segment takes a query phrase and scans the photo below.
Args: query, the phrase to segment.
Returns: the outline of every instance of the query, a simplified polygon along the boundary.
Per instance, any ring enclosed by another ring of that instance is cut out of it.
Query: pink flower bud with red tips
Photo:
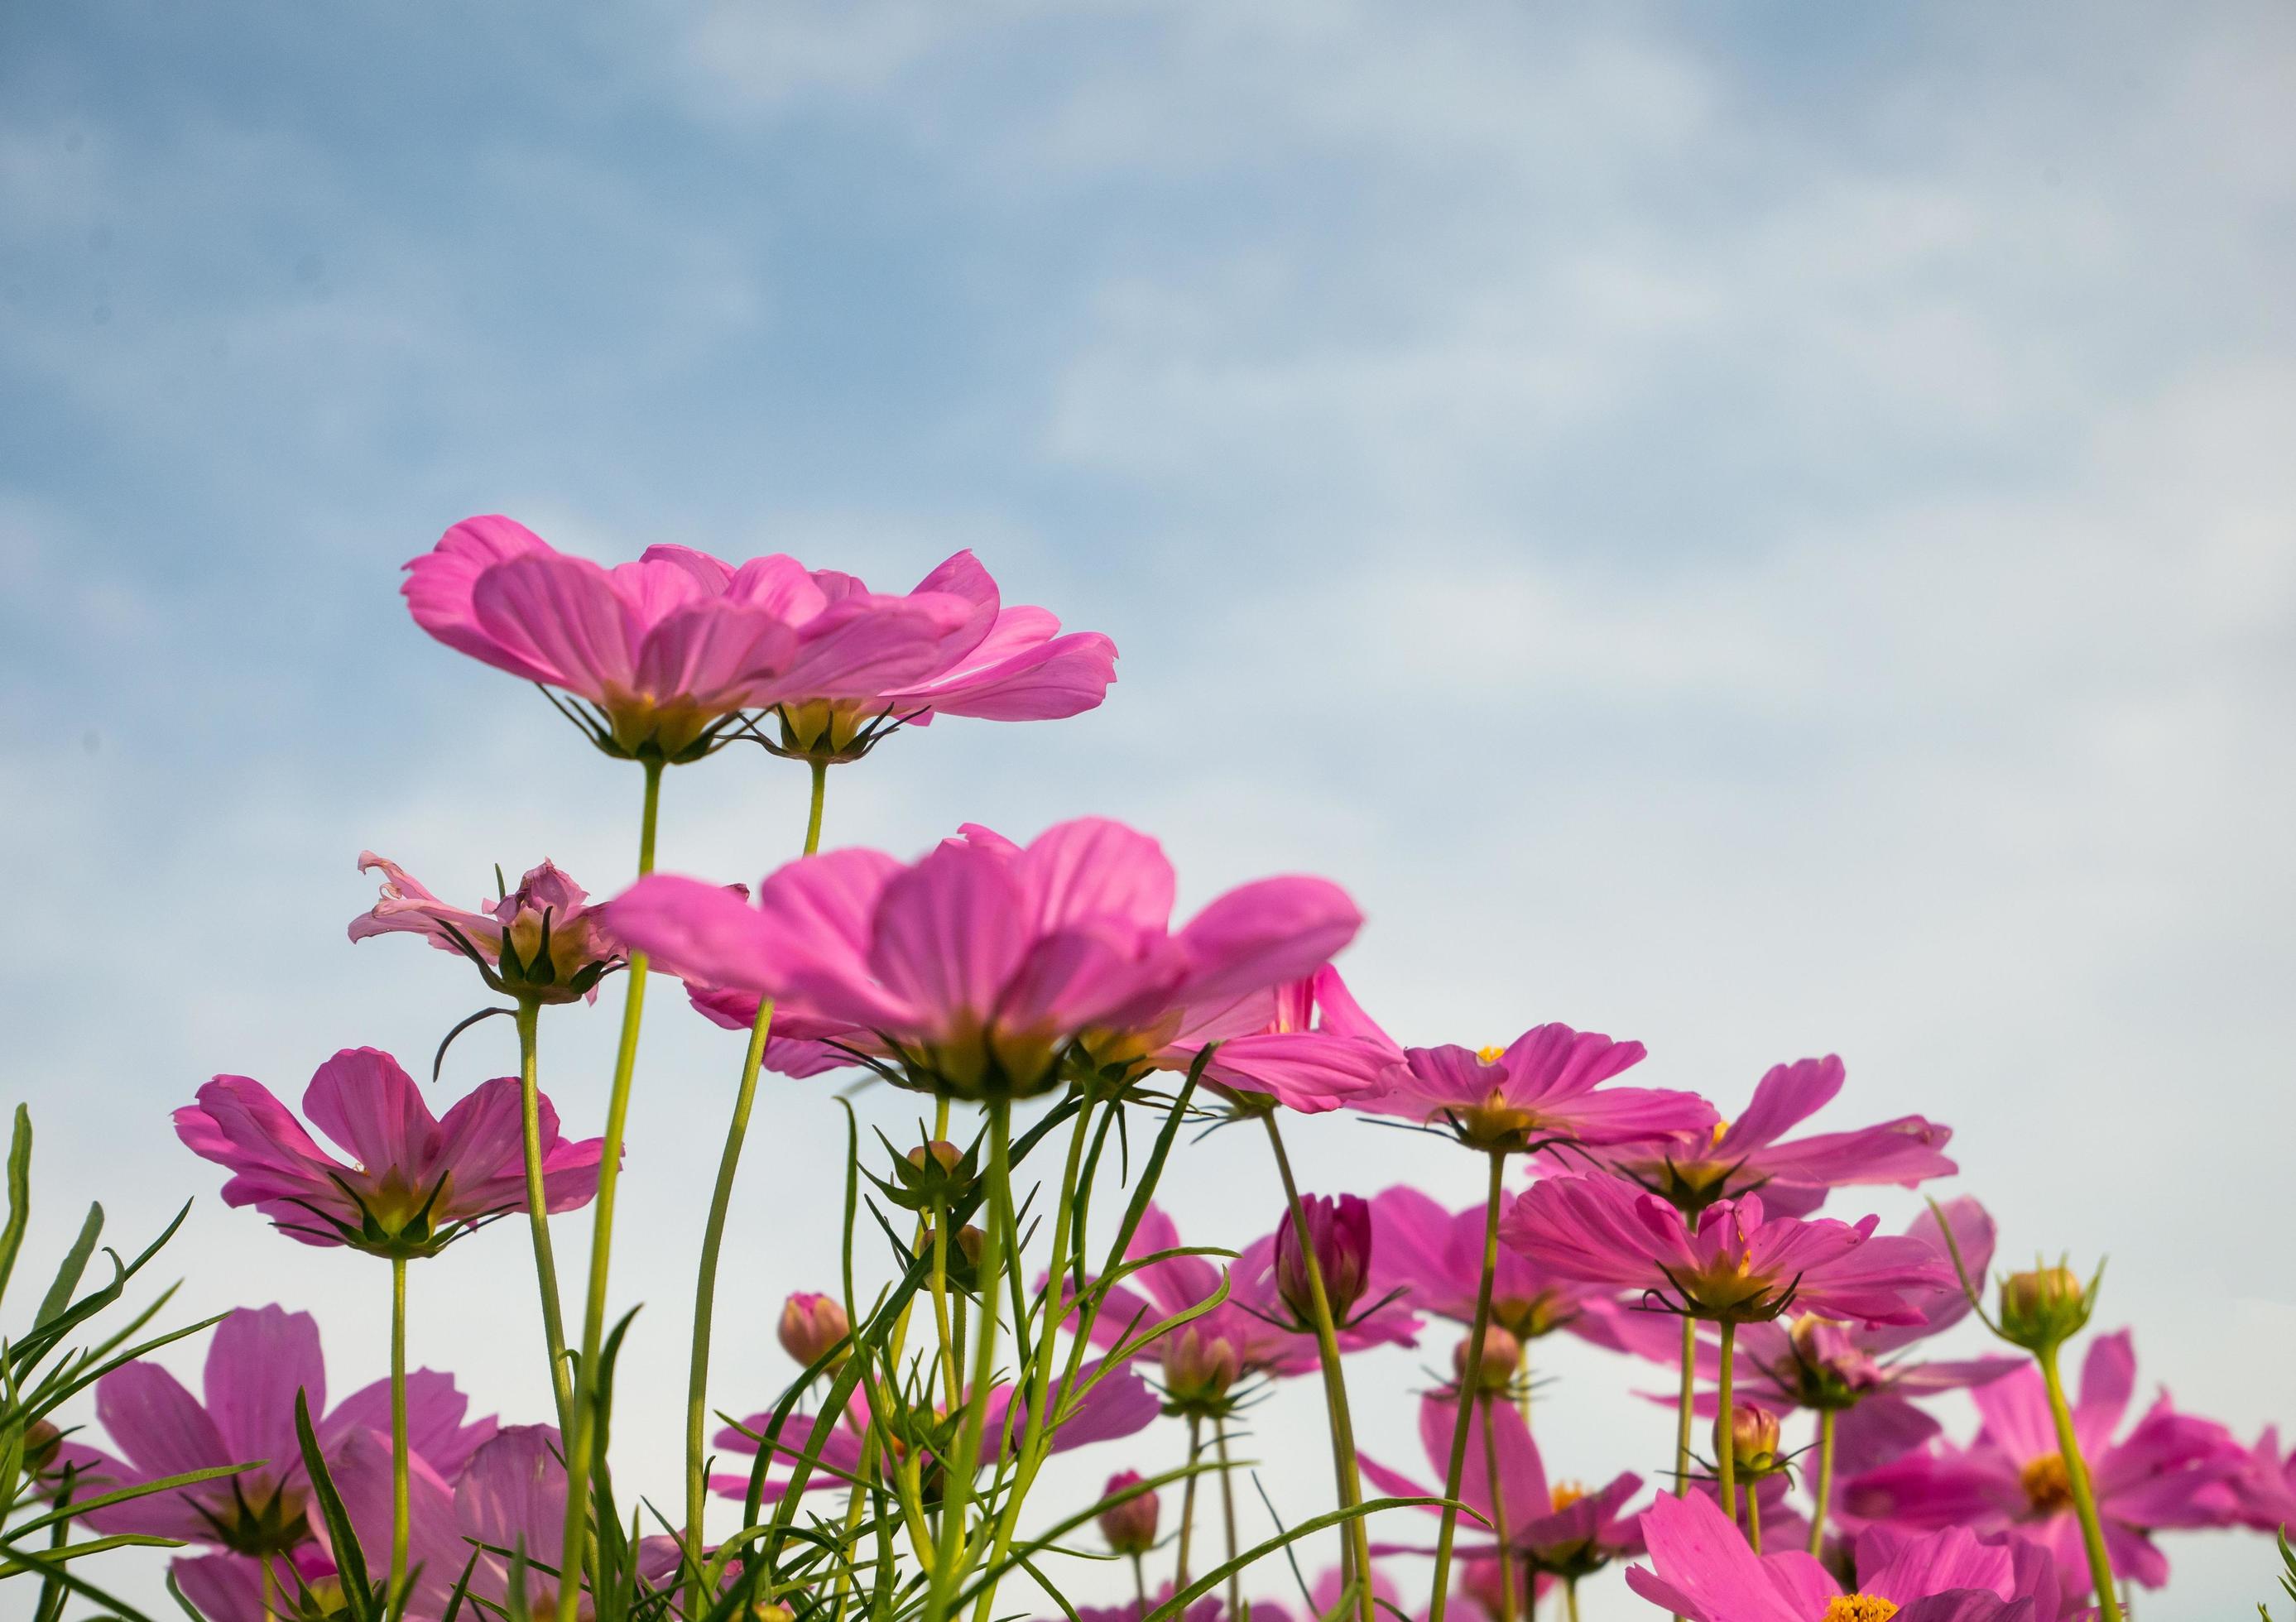
[[[849,1339],[850,1323],[841,1303],[825,1294],[800,1291],[791,1293],[784,1303],[777,1331],[780,1345],[801,1366],[810,1367]]]
[[[1098,1527],[1112,1552],[1137,1557],[1153,1548],[1159,1530],[1160,1500],[1154,1490],[1144,1490],[1110,1505],[1097,1517]],[[1103,1499],[1114,1499],[1144,1479],[1137,1471],[1125,1470],[1110,1477],[1103,1489]]]
[[[1370,1208],[1366,1201],[1352,1194],[1337,1197],[1308,1196],[1299,1202],[1333,1323],[1342,1322],[1365,1292],[1368,1282],[1373,1242]],[[1302,1324],[1316,1321],[1307,1263],[1291,1211],[1287,1210],[1276,1235],[1275,1262],[1277,1287],[1283,1300]]]
[[[1505,1329],[1494,1323],[1487,1326],[1482,1343],[1482,1355],[1477,1372],[1477,1392],[1487,1395],[1505,1392],[1520,1369],[1523,1350],[1521,1339]],[[1455,1384],[1465,1382],[1472,1337],[1457,1341],[1453,1353]]]
[[[1777,1414],[1759,1405],[1742,1403],[1734,1405],[1726,1426],[1718,1415],[1716,1440],[1717,1450],[1729,1446],[1738,1473],[1757,1476],[1771,1473],[1779,1467],[1780,1422]]]
[[[1193,1324],[1163,1339],[1161,1359],[1163,1383],[1172,1407],[1180,1411],[1218,1405],[1242,1373],[1241,1360],[1235,1346],[1225,1337],[1207,1338]]]

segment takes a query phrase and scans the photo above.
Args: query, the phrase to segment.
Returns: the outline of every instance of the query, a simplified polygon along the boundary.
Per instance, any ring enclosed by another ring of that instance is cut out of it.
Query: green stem
[[[980,1462],[998,1334],[998,1296],[1007,1248],[1013,1243],[1010,1180],[1010,1102],[999,1097],[988,1103],[989,1154],[985,1184],[987,1219],[978,1285],[981,1309],[975,1343],[973,1378],[966,1397],[953,1466],[944,1473],[942,1516],[923,1614],[926,1622],[946,1622],[964,1574],[958,1568],[966,1540],[966,1516]]]
[[[1335,1323],[1304,1208],[1272,1109],[1262,1115],[1279,1173],[1308,1286],[1337,1461],[1338,1486],[1341,1509],[1353,1509],[1362,1502],[1362,1490]],[[1375,1622],[1368,1538],[1363,1516],[1348,1520],[1343,1545],[1348,1554],[1360,1622]],[[1439,1560],[1437,1601],[1429,1622],[1439,1622],[1443,1565]],[[1483,1315],[1488,1316],[1490,1265],[1481,1291]]]
[[[1148,1593],[1144,1577],[1144,1565],[1142,1556],[1136,1552],[1130,1557],[1136,1585],[1136,1595],[1138,1602],[1140,1618],[1145,1618],[1149,1613]]]
[[[1567,1622],[1579,1622],[1579,1610],[1577,1594],[1577,1577],[1565,1578],[1565,1593]]]
[[[1521,1352],[1516,1376],[1519,1389],[1518,1407],[1527,1431],[1531,1428],[1533,1417],[1533,1400],[1531,1354],[1537,1341],[1525,1338],[1521,1343]]]
[[[2122,1616],[2087,1469],[2065,1396],[2058,1364],[2058,1348],[2052,1344],[2037,1352],[2084,1544],[2099,1607],[2100,1622],[2121,1622]]]
[[[1759,1500],[1759,1480],[1748,1484],[1746,1494],[1746,1523],[1751,1549],[1757,1556],[1762,1552],[1761,1513]]]
[[[686,1421],[685,1494],[685,1544],[688,1563],[686,1603],[689,1615],[701,1611],[701,1555],[707,1490],[705,1448],[706,1397],[714,1315],[714,1297],[726,1222],[774,1015],[774,999],[762,999],[751,1028],[705,1225],[697,1280],[690,1354]],[[825,790],[826,763],[811,762],[811,792],[804,856],[817,851]]]
[[[638,1045],[647,976],[647,954],[631,953],[626,972],[626,999],[599,1165],[580,1359],[575,1376],[571,1429],[566,1436],[567,1500],[556,1614],[558,1622],[576,1622],[583,1587],[578,1573],[587,1554],[590,1488],[594,1470],[598,1411],[604,1395],[595,1387],[603,1334],[615,1196]],[[640,877],[653,869],[662,762],[643,761],[644,782],[638,859]]]
[[[1488,1396],[1478,1396],[1475,1400],[1480,1412],[1488,1486],[1491,1495],[1493,1529],[1497,1539],[1501,1572],[1501,1607],[1497,1622],[1514,1622],[1517,1602],[1514,1563],[1508,1532],[1509,1519],[1505,1495],[1495,1429],[1491,1421],[1492,1400]]]
[[[1480,1386],[1483,1346],[1489,1323],[1497,1256],[1497,1236],[1503,1192],[1504,1151],[1490,1151],[1483,1249],[1473,1320],[1459,1389],[1459,1415],[1454,1424],[1444,1495],[1447,1501],[1441,1515],[1435,1560],[1435,1572],[1428,1622],[1443,1622],[1459,1511],[1459,1495],[1464,1477],[1472,1403]]]
[[[1238,1530],[1224,1413],[1216,1413],[1213,1417],[1216,1454],[1218,1463],[1226,1561],[1233,1565],[1238,1553]],[[1228,1618],[1234,1618],[1242,1616],[1240,1594],[1240,1570],[1230,1573],[1228,1583]]]
[[[1837,1410],[1829,1408],[1821,1411],[1819,1421],[1819,1458],[1816,1483],[1816,1495],[1808,1551],[1813,1557],[1821,1557],[1824,1544],[1824,1533],[1832,1495]]]
[[[1201,1416],[1192,1413],[1188,1418],[1187,1462],[1190,1470],[1184,1485],[1175,1581],[1175,1593],[1184,1591],[1189,1584],[1191,1552],[1199,1476],[1194,1468],[1200,1453]]]
[[[1697,1320],[1685,1315],[1682,1321],[1682,1339],[1676,1460],[1674,1473],[1676,1496],[1686,1496],[1691,1466],[1694,1399]]]
[[[406,1257],[391,1257],[393,1291],[390,1358],[391,1455],[392,1470],[392,1523],[388,1593],[395,1604],[403,1594],[406,1585],[409,1543],[409,1481],[406,1349]]]
[[[259,1557],[259,1596],[263,1622],[276,1622],[276,1578],[272,1554],[266,1553]]]
[[[539,1291],[544,1331],[556,1413],[562,1436],[568,1428],[571,1397],[570,1377],[567,1364],[561,1294],[550,1232],[540,1143],[537,1038],[539,1005],[529,998],[521,998],[514,1010],[521,1058],[521,1122],[527,1201]]]
[[[1726,1319],[1720,1323],[1718,1406],[1716,1435],[1721,1503],[1726,1517],[1735,1521],[1738,1512],[1734,1462],[1734,1373],[1735,1323]]]

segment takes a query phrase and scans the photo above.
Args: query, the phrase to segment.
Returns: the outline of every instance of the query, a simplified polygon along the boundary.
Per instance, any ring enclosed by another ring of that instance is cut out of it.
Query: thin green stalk
[[[1517,1602],[1514,1563],[1508,1532],[1509,1521],[1495,1430],[1491,1421],[1492,1399],[1486,1395],[1474,1398],[1480,1412],[1487,1476],[1491,1499],[1493,1529],[1497,1539],[1501,1572],[1501,1607],[1497,1622],[1514,1622]]]
[[[276,1622],[276,1580],[273,1556],[267,1552],[259,1557],[259,1595],[263,1622]]]
[[[1225,1538],[1226,1562],[1234,1564],[1238,1552],[1238,1529],[1224,1413],[1216,1413],[1213,1417],[1216,1454],[1218,1463]],[[1240,1570],[1230,1574],[1228,1585],[1228,1616],[1234,1618],[1242,1616]]]
[[[405,1590],[409,1544],[409,1481],[406,1349],[406,1257],[395,1256],[391,1259],[393,1294],[390,1356],[391,1454],[392,1473],[392,1521],[388,1593],[395,1603]]]
[[[1148,1615],[1150,1609],[1144,1575],[1144,1565],[1142,1556],[1136,1552],[1130,1557],[1136,1585],[1136,1594],[1139,1607],[1139,1616],[1144,1618]]]
[[[987,1219],[979,1281],[981,1312],[974,1348],[975,1361],[971,1389],[967,1392],[953,1466],[944,1474],[942,1517],[923,1613],[925,1622],[946,1622],[964,1573],[957,1569],[965,1542],[965,1520],[981,1453],[987,1404],[994,1375],[998,1323],[998,1296],[1007,1248],[1014,1244],[1010,1184],[1010,1102],[999,1097],[988,1103],[989,1158],[986,1171]]]
[[[2100,1610],[2100,1622],[2122,1622],[2122,1609],[2118,1597],[2089,1476],[2065,1397],[2058,1364],[2058,1348],[2052,1344],[2037,1352],[2084,1544]]]
[[[1335,1323],[1315,1247],[1310,1239],[1303,1205],[1272,1109],[1262,1115],[1286,1197],[1287,1208],[1303,1260],[1303,1269],[1308,1285],[1336,1454],[1341,1509],[1353,1509],[1362,1502],[1362,1490]],[[1364,1518],[1357,1515],[1347,1523],[1344,1543],[1361,1622],[1375,1622],[1368,1539]],[[1439,1562],[1437,1602],[1430,1622],[1439,1622],[1443,1565]],[[1490,1286],[1488,1275],[1481,1290],[1481,1316],[1488,1317]]]
[[[1682,1339],[1676,1461],[1674,1474],[1676,1496],[1687,1495],[1692,1454],[1697,1339],[1697,1320],[1685,1315],[1682,1321]]]
[[[1521,1351],[1516,1378],[1518,1384],[1518,1407],[1527,1430],[1531,1428],[1533,1418],[1533,1397],[1531,1354],[1536,1343],[1533,1339],[1526,1339],[1521,1342]]]
[[[561,1294],[548,1221],[547,1199],[542,1167],[538,1108],[538,1004],[530,998],[520,998],[514,1013],[521,1056],[521,1120],[526,1192],[546,1349],[556,1413],[562,1436],[567,1431],[571,1398],[570,1373],[567,1364]]]
[[[1489,1324],[1497,1255],[1497,1242],[1505,1163],[1504,1151],[1490,1151],[1483,1253],[1466,1364],[1461,1376],[1458,1417],[1454,1425],[1444,1495],[1447,1500],[1439,1531],[1429,1622],[1443,1622],[1458,1517],[1458,1499],[1464,1478],[1472,1400],[1480,1387],[1483,1345]]]
[[[730,1202],[772,1023],[775,1004],[762,998],[751,1028],[705,1226],[698,1272],[689,1364],[686,1423],[685,1494],[686,1605],[689,1614],[699,1615],[701,1609],[701,1555],[707,1491],[705,1449],[706,1401],[718,1264]],[[825,790],[826,763],[811,762],[811,791],[804,856],[817,851]]]
[[[1808,1551],[1813,1557],[1821,1556],[1824,1544],[1824,1533],[1832,1495],[1837,1410],[1829,1408],[1821,1411],[1819,1421],[1819,1457],[1815,1487],[1816,1495]]]
[[[603,1396],[594,1387],[603,1337],[615,1196],[641,1028],[647,973],[646,954],[631,953],[626,972],[626,1001],[605,1124],[595,1200],[580,1360],[576,1374],[570,1429],[566,1435],[567,1501],[556,1613],[557,1622],[576,1622],[583,1585],[578,1574],[587,1557],[589,1492],[594,1462],[597,1412]],[[640,877],[652,872],[662,762],[643,761],[644,782],[638,858]]]
[[[1191,1552],[1195,1516],[1195,1503],[1199,1475],[1194,1469],[1200,1454],[1201,1416],[1192,1413],[1188,1418],[1187,1462],[1191,1470],[1183,1488],[1180,1529],[1177,1546],[1175,1586],[1175,1593],[1184,1591],[1189,1584],[1191,1570]]]
[[[1718,1406],[1716,1434],[1721,1504],[1726,1518],[1735,1521],[1738,1512],[1734,1462],[1734,1335],[1735,1323],[1726,1319],[1720,1323]]]
[[[1579,1610],[1577,1593],[1577,1577],[1565,1578],[1565,1593],[1567,1622],[1579,1622]]]
[[[1746,1522],[1751,1550],[1759,1556],[1762,1552],[1761,1514],[1759,1500],[1759,1481],[1749,1483],[1746,1494]]]

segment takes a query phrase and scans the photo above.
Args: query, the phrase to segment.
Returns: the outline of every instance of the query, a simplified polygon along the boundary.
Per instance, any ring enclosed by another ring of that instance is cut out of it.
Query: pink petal
[[[708,709],[732,709],[751,701],[751,695],[767,690],[796,658],[798,636],[791,627],[767,611],[717,597],[685,605],[667,615],[644,635],[635,665],[635,689],[660,702],[685,698]]]
[[[1013,861],[1037,929],[1046,932],[1094,917],[1110,914],[1160,932],[1168,926],[1177,884],[1172,868],[1157,840],[1107,818],[1086,817],[1055,824],[1038,836]]]
[[[555,556],[552,549],[525,528],[506,518],[492,514],[466,520],[447,530],[432,552],[408,562],[402,592],[418,625],[447,645],[529,680],[553,680],[552,670],[534,661],[529,653],[505,646],[480,627],[472,602],[476,581],[488,569],[511,559],[529,554]]]
[[[242,1308],[230,1314],[215,1330],[205,1364],[204,1389],[208,1409],[234,1461],[267,1461],[276,1478],[299,1469],[300,1452],[294,1424],[295,1398],[302,1392],[316,1427],[326,1413],[325,1372],[317,1324],[313,1315],[271,1306],[258,1309]]]
[[[417,1086],[391,1055],[376,1048],[342,1049],[318,1068],[303,1098],[304,1114],[372,1174],[380,1176],[395,1169],[413,1177],[421,1174],[435,1141],[438,1124]]]
[[[587,559],[535,554],[517,557],[486,570],[475,583],[472,600],[478,626],[496,645],[535,673],[532,676],[603,703],[612,693],[629,693],[634,686],[633,626],[612,575]]]
[[[1005,983],[1019,967],[1029,947],[1022,889],[1005,862],[987,851],[953,841],[943,845],[886,883],[876,913],[869,964],[888,992],[914,1007],[926,1029],[939,1035],[986,1025]]]
[[[1189,1000],[1229,995],[1308,976],[1349,943],[1362,925],[1362,915],[1343,889],[1320,878],[1293,877],[1264,880],[1232,889],[1206,906],[1177,936],[1194,965],[1185,993]]]
[[[1717,1147],[1717,1159],[1733,1160],[1751,1150],[1771,1143],[1838,1094],[1846,1069],[1839,1057],[1828,1055],[1822,1059],[1808,1059],[1773,1067],[1758,1083],[1748,1106],[1736,1117]]]

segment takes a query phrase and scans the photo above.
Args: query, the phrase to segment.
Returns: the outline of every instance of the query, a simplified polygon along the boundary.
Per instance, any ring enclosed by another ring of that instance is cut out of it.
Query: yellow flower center
[[[2068,1507],[2072,1500],[2069,1471],[2062,1454],[2052,1454],[2030,1461],[2021,1470],[2021,1483],[2034,1515],[2055,1513]]]
[[[1587,1488],[1580,1482],[1567,1480],[1554,1484],[1551,1491],[1552,1511],[1560,1512],[1568,1509],[1588,1495]]]
[[[1879,1596],[1859,1593],[1836,1596],[1831,1599],[1820,1622],[1887,1622],[1898,1613],[1900,1608],[1891,1601]]]
[[[1480,1062],[1487,1066],[1496,1063],[1505,1054],[1505,1047],[1497,1045],[1487,1045],[1477,1049],[1477,1057]]]
[[[1719,1119],[1711,1126],[1710,1133],[1710,1148],[1718,1148],[1729,1130],[1732,1124],[1728,1119]]]

